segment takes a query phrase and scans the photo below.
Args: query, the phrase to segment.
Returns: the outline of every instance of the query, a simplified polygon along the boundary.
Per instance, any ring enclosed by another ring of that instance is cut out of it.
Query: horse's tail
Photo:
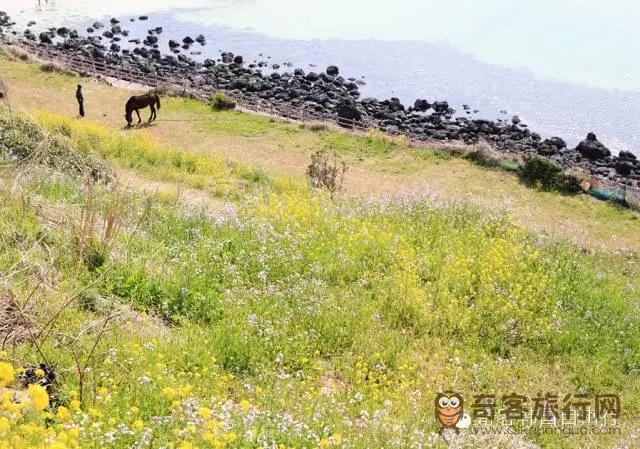
[[[156,104],[158,111],[161,107],[160,98],[156,93],[155,95]]]

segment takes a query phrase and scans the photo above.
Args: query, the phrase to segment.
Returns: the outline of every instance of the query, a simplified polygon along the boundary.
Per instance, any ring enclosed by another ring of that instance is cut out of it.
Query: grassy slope
[[[587,254],[562,242],[543,242],[500,214],[470,206],[454,206],[411,195],[387,207],[352,197],[331,201],[296,180],[302,167],[257,170],[223,159],[234,154],[217,146],[254,143],[268,157],[279,154],[304,161],[311,145],[338,147],[352,162],[366,155],[355,174],[362,179],[393,179],[392,186],[425,170],[446,172],[456,166],[488,176],[505,176],[503,184],[539,201],[572,205],[579,214],[602,216],[598,225],[626,230],[635,225],[627,214],[587,199],[565,198],[524,189],[507,175],[427,153],[416,154],[397,144],[365,137],[358,139],[330,132],[315,133],[247,114],[215,114],[214,121],[190,125],[203,134],[196,138],[164,123],[145,133],[127,133],[40,112],[43,124],[84,151],[97,152],[117,165],[155,180],[189,186],[235,203],[234,209],[206,214],[188,213],[161,200],[95,188],[94,201],[103,215],[110,209],[124,228],[106,247],[100,243],[105,228],[97,223],[93,232],[82,231],[80,209],[88,203],[87,187],[81,180],[33,166],[18,173],[14,167],[3,172],[0,193],[0,268],[6,287],[23,301],[38,286],[32,301],[35,321],[42,324],[73,292],[89,287],[65,312],[40,349],[61,371],[61,402],[71,409],[79,387],[70,349],[87,356],[106,311],[116,307],[120,312],[92,360],[80,411],[53,419],[57,440],[89,447],[107,435],[115,435],[114,447],[126,447],[153,435],[154,445],[176,444],[184,439],[199,447],[254,447],[281,444],[285,447],[412,447],[436,429],[432,406],[434,392],[454,387],[463,391],[519,392],[532,396],[541,391],[576,392],[623,391],[625,432],[632,428],[640,411],[637,257],[609,253]],[[608,437],[577,439],[543,436],[535,440],[545,447],[607,447],[613,440]],[[164,115],[210,114],[193,101],[169,100]],[[41,362],[32,345],[7,355],[12,361]],[[23,418],[34,424],[33,439],[47,417],[35,413]],[[10,70],[32,70],[34,79],[44,76],[29,66],[14,64]],[[379,173],[386,160],[397,174]],[[469,446],[486,447],[489,442],[467,439]],[[514,443],[496,439],[491,443],[504,448]],[[17,82],[9,80],[13,101]],[[294,179],[276,176],[293,170]],[[95,84],[94,92],[113,90]],[[68,80],[54,75],[61,88]]]
[[[167,145],[184,152],[209,154],[262,170],[270,174],[298,177],[303,173],[310,153],[320,148],[337,149],[352,166],[345,183],[348,191],[357,195],[387,195],[406,190],[428,189],[446,199],[464,199],[507,209],[519,224],[554,235],[566,236],[588,247],[606,247],[612,249],[640,249],[640,222],[635,215],[585,196],[569,197],[535,191],[522,185],[514,174],[482,168],[463,160],[446,158],[439,152],[410,149],[400,141],[390,141],[372,136],[352,136],[331,131],[313,132],[291,124],[275,122],[269,118],[235,112],[213,113],[200,103],[181,99],[166,99],[161,110],[160,120],[187,120],[204,118],[209,120],[191,122],[177,121],[159,122],[146,130]],[[10,99],[15,109],[27,112],[44,109],[71,115],[75,114],[74,87],[78,80],[63,75],[40,72],[37,65],[3,61],[0,74],[10,88]],[[121,109],[131,91],[113,88],[93,81],[86,81],[88,119],[119,129],[123,125]]]

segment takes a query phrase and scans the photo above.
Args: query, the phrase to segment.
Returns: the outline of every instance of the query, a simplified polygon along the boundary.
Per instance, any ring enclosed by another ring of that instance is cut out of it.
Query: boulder
[[[628,151],[621,151],[618,157],[621,159],[634,161],[637,160],[637,156],[634,154]]]
[[[584,157],[590,160],[599,160],[604,159],[611,156],[611,151],[607,148],[599,141],[594,133],[589,133],[586,139],[581,142],[575,149]]]
[[[52,44],[52,40],[48,33],[43,32],[39,34],[39,40],[41,43],[48,44]]]
[[[139,17],[139,20],[143,21],[148,20],[148,16],[144,15],[143,15]]]
[[[337,66],[332,66],[334,65],[327,67],[326,71],[327,75],[334,76],[340,75],[339,74],[339,70]]]
[[[339,103],[336,108],[337,113],[339,118],[343,119],[359,121],[362,119],[362,114],[357,108],[355,102],[351,101],[346,101],[346,100]]]
[[[5,97],[7,95],[6,88],[1,78],[0,81],[0,99]]]
[[[183,43],[189,45],[193,44],[195,42],[194,39],[188,36],[183,39]]]
[[[558,137],[552,137],[541,142],[538,148],[538,154],[545,156],[550,156],[556,154],[566,147],[566,142],[562,139]]]
[[[618,159],[615,164],[614,167],[617,173],[623,176],[628,176],[632,173],[635,168],[635,167],[634,163],[628,160],[620,159]]]
[[[424,112],[428,111],[431,107],[431,106],[427,100],[423,99],[417,99],[414,104],[414,110],[422,112]]]
[[[449,107],[449,105],[447,101],[437,101],[432,104],[432,108],[437,112],[440,113],[444,113],[448,111]]]
[[[234,57],[233,62],[236,64],[243,64],[244,61],[242,56],[240,55]]]

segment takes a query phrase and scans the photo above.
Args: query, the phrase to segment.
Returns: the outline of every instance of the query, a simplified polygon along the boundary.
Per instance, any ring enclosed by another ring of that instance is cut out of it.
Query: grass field
[[[166,99],[159,115],[166,119],[206,117],[208,122],[161,122],[144,130],[122,131],[119,117],[90,111],[87,120],[72,119],[74,78],[39,71],[36,65],[1,60],[0,71],[14,109],[31,118],[19,123],[17,138],[5,127],[0,149],[31,148],[37,156],[53,146],[101,168],[105,164],[131,183],[98,184],[40,156],[25,166],[4,156],[0,177],[0,337],[5,338],[0,359],[0,387],[18,388],[21,367],[43,363],[55,367],[58,380],[49,394],[34,386],[16,401],[0,391],[0,448],[259,448],[403,448],[448,447],[438,434],[433,402],[437,392],[452,389],[471,395],[487,392],[500,396],[516,393],[532,398],[541,393],[578,394],[618,393],[623,401],[619,435],[477,435],[462,431],[454,447],[567,448],[633,447],[640,409],[639,260],[634,250],[640,242],[636,215],[584,196],[562,196],[525,187],[509,172],[480,167],[436,149],[416,150],[378,135],[354,136],[330,129],[313,130],[264,117],[235,112],[214,113],[192,100]],[[303,175],[312,150],[333,148],[350,164],[346,194],[333,197],[309,187]],[[87,98],[114,112],[130,92],[86,81]],[[36,379],[46,379],[46,372],[32,372]],[[182,190],[191,201],[178,201]],[[8,338],[6,322],[15,332]]]
[[[181,152],[210,155],[276,176],[302,178],[311,153],[320,149],[337,150],[350,165],[350,171],[345,180],[346,192],[351,195],[384,197],[407,191],[427,189],[445,200],[464,200],[506,210],[521,225],[554,236],[564,236],[588,248],[629,249],[640,249],[640,222],[636,215],[586,196],[565,196],[537,191],[523,185],[515,174],[504,171],[484,168],[463,159],[448,157],[441,149],[413,150],[402,142],[371,135],[355,136],[331,130],[314,131],[291,124],[276,121],[268,117],[236,112],[213,112],[202,103],[185,99],[164,99],[159,122],[144,131],[166,146]],[[0,75],[9,88],[9,99],[15,110],[32,114],[38,110],[54,111],[72,117],[77,114],[74,93],[78,79],[61,74],[42,72],[38,65],[2,59]],[[88,120],[119,131],[124,124],[122,107],[133,91],[115,88],[99,82],[84,80]]]

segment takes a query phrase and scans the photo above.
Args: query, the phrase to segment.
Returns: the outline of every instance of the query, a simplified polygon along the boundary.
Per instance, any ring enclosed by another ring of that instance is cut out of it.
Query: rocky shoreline
[[[280,68],[263,61],[246,62],[242,56],[222,51],[218,60],[208,59],[200,62],[193,59],[200,53],[192,47],[208,45],[203,35],[184,37],[181,42],[170,40],[161,43],[162,26],[150,27],[144,37],[133,37],[120,20],[114,18],[105,24],[96,21],[83,32],[65,27],[51,28],[37,34],[30,30],[36,22],[30,22],[26,30],[19,32],[7,14],[0,11],[0,35],[35,43],[53,54],[62,52],[117,66],[125,65],[143,73],[163,79],[179,79],[187,87],[213,93],[218,90],[233,92],[249,100],[262,100],[277,106],[287,106],[365,123],[394,134],[403,134],[417,141],[447,141],[471,144],[484,141],[500,152],[526,157],[540,155],[551,159],[564,168],[581,169],[587,174],[602,180],[612,181],[634,187],[640,187],[640,160],[631,152],[622,152],[615,157],[591,132],[576,148],[569,148],[561,137],[543,139],[516,116],[509,119],[488,120],[472,118],[471,107],[463,104],[463,114],[459,115],[446,101],[432,101],[417,99],[413,105],[405,106],[396,98],[381,100],[374,98],[362,98],[359,89],[360,81],[353,78],[345,79],[337,66],[330,66],[323,72],[307,72],[298,68],[281,73],[269,70]],[[147,15],[128,20],[148,21]]]

